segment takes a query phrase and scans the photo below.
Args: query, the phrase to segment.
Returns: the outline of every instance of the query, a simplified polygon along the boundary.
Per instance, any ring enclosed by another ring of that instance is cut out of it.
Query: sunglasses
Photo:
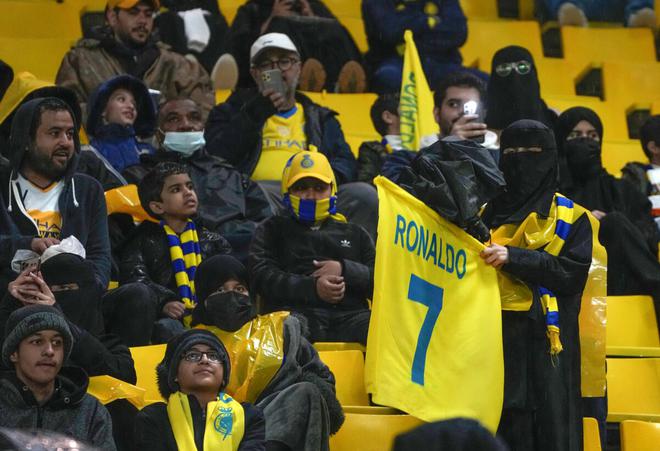
[[[502,77],[506,77],[511,74],[512,71],[514,71],[521,75],[526,75],[531,71],[532,65],[529,61],[521,60],[522,61],[507,63],[503,63],[496,66],[495,71],[498,76]]]
[[[183,354],[182,359],[193,363],[197,363],[201,361],[204,354],[209,362],[218,363],[222,362],[223,360],[219,353],[215,351],[205,351],[207,352],[201,351],[192,350]]]

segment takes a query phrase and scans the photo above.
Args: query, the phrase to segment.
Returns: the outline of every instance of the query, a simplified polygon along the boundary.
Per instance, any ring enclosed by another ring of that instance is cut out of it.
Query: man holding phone
[[[328,158],[340,184],[355,180],[356,163],[333,111],[315,104],[307,97],[296,91],[301,71],[301,57],[295,45],[287,35],[280,33],[269,33],[257,38],[250,50],[251,74],[258,88],[235,92],[222,104],[214,107],[209,116],[205,131],[208,151],[223,158],[256,181],[279,181],[286,161],[294,154],[313,145]]]

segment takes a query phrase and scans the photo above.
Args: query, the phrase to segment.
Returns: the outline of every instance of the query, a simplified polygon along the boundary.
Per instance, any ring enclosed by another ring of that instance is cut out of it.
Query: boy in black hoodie
[[[136,230],[134,235],[120,250],[120,284],[136,282],[146,285],[155,296],[155,302],[146,309],[141,309],[139,304],[124,302],[116,305],[111,315],[106,317],[106,325],[130,344],[138,337],[143,345],[151,338],[156,342],[165,342],[172,336],[182,332],[196,303],[194,284],[194,271],[204,257],[231,252],[231,246],[222,236],[197,226],[192,219],[196,214],[198,206],[197,195],[189,174],[183,165],[172,162],[164,162],[157,165],[145,175],[137,188],[142,206],[153,218],[157,218],[160,222],[145,221]]]
[[[14,369],[0,372],[0,426],[11,428],[38,428],[59,432],[104,450],[116,450],[112,435],[112,422],[106,409],[94,398],[86,393],[88,378],[84,371],[76,367],[62,368],[71,353],[74,341],[69,327],[65,319],[55,308],[45,305],[31,305],[14,311],[8,319],[2,347],[2,360],[4,365]]]

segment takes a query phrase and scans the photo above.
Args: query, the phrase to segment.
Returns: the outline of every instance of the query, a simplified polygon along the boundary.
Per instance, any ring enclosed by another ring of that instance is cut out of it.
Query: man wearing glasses
[[[251,47],[250,56],[251,74],[258,87],[234,92],[225,102],[212,109],[205,128],[205,136],[208,152],[223,158],[264,187],[278,203],[282,171],[290,157],[302,150],[319,151],[327,157],[337,180],[340,192],[338,210],[352,222],[358,223],[374,236],[376,228],[377,208],[377,197],[375,189],[366,183],[354,183],[357,173],[357,162],[346,142],[335,112],[312,102],[308,97],[296,91],[301,70],[301,57],[295,45],[287,35],[280,33],[268,33],[258,38]]]

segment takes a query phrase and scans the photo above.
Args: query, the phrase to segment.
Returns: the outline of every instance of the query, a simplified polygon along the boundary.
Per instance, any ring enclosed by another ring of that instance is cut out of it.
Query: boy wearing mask
[[[162,342],[184,330],[183,324],[189,324],[189,315],[196,303],[194,280],[194,272],[204,256],[230,252],[230,245],[222,236],[197,226],[192,219],[196,214],[198,206],[197,195],[189,174],[182,165],[170,162],[159,164],[143,178],[137,189],[142,207],[160,223],[145,221],[136,229],[135,234],[120,251],[120,284],[137,282],[146,285],[154,295],[143,303],[129,302],[116,302],[112,309],[106,309],[106,322],[108,327],[131,344],[148,344],[153,332],[153,341]]]
[[[257,228],[250,250],[249,263],[251,278],[257,291],[263,298],[266,311],[291,310],[305,317],[309,321],[311,341],[350,341],[366,343],[370,313],[367,303],[373,292],[373,271],[375,250],[373,242],[365,230],[356,224],[347,223],[344,217],[336,213],[336,183],[333,171],[325,155],[319,152],[302,151],[289,158],[283,173],[281,187],[286,213],[267,219]]]

